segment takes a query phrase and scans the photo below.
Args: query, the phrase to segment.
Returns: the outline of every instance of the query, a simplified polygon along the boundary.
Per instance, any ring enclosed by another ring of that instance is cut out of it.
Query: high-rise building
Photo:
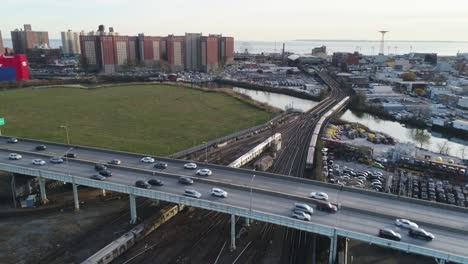
[[[0,55],[6,54],[5,53],[5,49],[3,45],[3,40],[2,35],[0,30]]]
[[[202,34],[200,33],[186,33],[185,36],[185,68],[186,70],[195,71],[199,71],[201,67],[201,40]]]
[[[221,65],[229,65],[234,63],[234,38],[232,37],[220,37],[219,59]]]
[[[184,43],[185,37],[181,36],[168,35],[167,40],[167,51],[168,61],[171,71],[183,71],[185,67],[184,66]]]
[[[48,32],[42,31],[32,31],[31,25],[25,23],[24,30],[17,30],[11,31],[11,36],[13,45],[13,49],[16,54],[22,54],[26,53],[26,49],[30,49],[38,47],[50,47],[49,43]]]
[[[62,50],[63,54],[70,55],[80,54],[81,53],[80,44],[80,33],[78,32],[74,32],[70,30],[69,30],[65,32],[61,32],[62,48]]]
[[[201,39],[201,70],[205,72],[210,72],[219,68],[219,45],[220,41],[218,36],[210,35],[211,36],[203,37]]]
[[[82,58],[81,59],[82,67],[93,69],[97,70],[102,68],[102,58],[101,51],[102,53],[99,36],[91,35],[80,35],[80,42],[81,54]]]
[[[152,66],[158,61],[162,60],[167,61],[166,42],[162,37],[146,36],[143,34],[139,34],[138,39],[138,43],[139,57],[140,63],[146,66]]]

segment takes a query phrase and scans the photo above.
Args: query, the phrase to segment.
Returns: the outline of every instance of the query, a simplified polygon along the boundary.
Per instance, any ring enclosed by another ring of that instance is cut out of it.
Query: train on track
[[[274,135],[268,138],[264,141],[234,161],[228,165],[228,167],[239,168],[243,166],[251,161],[257,157],[273,144],[273,143],[276,144],[277,148],[281,146],[281,134],[279,133],[275,133]]]

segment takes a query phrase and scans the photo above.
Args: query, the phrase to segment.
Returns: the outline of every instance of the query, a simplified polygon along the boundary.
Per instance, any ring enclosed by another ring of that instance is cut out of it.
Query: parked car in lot
[[[22,159],[22,156],[19,154],[15,153],[11,153],[8,158],[11,160],[18,160]]]
[[[62,163],[65,161],[60,157],[52,157],[50,160],[51,163],[58,164]]]
[[[101,164],[95,164],[94,168],[95,168],[96,171],[100,171],[107,170],[107,167],[105,165]]]
[[[328,195],[324,192],[311,192],[310,195],[310,197],[315,199],[322,200],[326,200],[324,201],[328,200]]]
[[[106,177],[111,177],[113,175],[112,172],[111,172],[108,170],[102,170],[98,172],[100,173],[99,174]]]
[[[154,164],[154,168],[159,169],[166,169],[168,165],[167,164],[167,163],[162,162],[158,162]]]
[[[65,154],[64,157],[69,158],[77,158],[77,155],[74,153],[69,152]]]
[[[320,211],[331,212],[333,213],[338,211],[338,207],[328,202],[321,202],[317,204],[316,209]]]
[[[47,147],[44,145],[38,145],[38,147],[37,145],[35,149],[38,151],[42,151],[46,150]]]
[[[46,164],[46,162],[44,160],[40,159],[34,159],[33,161],[32,159],[32,163],[33,165],[42,166]]]
[[[178,182],[185,185],[192,185],[194,182],[192,178],[184,176],[183,176],[179,178]]]
[[[212,190],[211,194],[214,196],[225,198],[229,197],[228,196],[228,193],[225,191],[219,188],[212,188]]]
[[[310,215],[314,214],[313,213],[313,210],[309,205],[302,203],[294,203],[294,210],[300,210]]]
[[[385,168],[381,163],[375,162],[372,164],[373,167],[381,169],[385,169]]]
[[[195,163],[186,163],[185,165],[184,163],[184,168],[187,169],[195,169],[197,168],[197,164]]]
[[[144,157],[139,160],[143,163],[154,163],[155,161],[155,159],[151,157]]]
[[[90,178],[94,180],[95,180],[103,181],[107,178],[103,176],[98,174],[95,174],[90,177]]]
[[[184,194],[184,196],[186,196],[194,198],[200,198],[202,197],[201,193],[193,189],[185,189]]]
[[[212,171],[208,169],[199,169],[201,170],[197,170],[196,174],[202,176],[210,176],[212,173]]]
[[[121,160],[117,159],[113,159],[107,163],[109,164],[116,165],[120,165],[121,164]]]
[[[411,237],[425,240],[430,241],[432,241],[435,237],[433,234],[428,232],[421,228],[413,228],[409,230],[408,235]]]
[[[311,215],[306,213],[305,212],[301,210],[293,209],[291,215],[291,217],[297,219],[305,221],[310,221],[311,219]]]
[[[145,181],[143,180],[138,180],[135,182],[135,186],[140,188],[149,189],[151,188],[151,185]]]
[[[9,143],[18,143],[18,139],[16,138],[10,138],[6,141]]]
[[[406,228],[414,229],[420,227],[417,224],[409,220],[405,219],[396,219],[395,221],[395,225],[399,227]]]
[[[148,179],[148,183],[151,185],[156,186],[163,186],[164,184],[162,180],[158,179],[151,179],[149,181]]]
[[[380,237],[392,240],[399,241],[401,240],[401,234],[398,233],[388,228],[383,228],[385,229],[380,229],[378,235]]]

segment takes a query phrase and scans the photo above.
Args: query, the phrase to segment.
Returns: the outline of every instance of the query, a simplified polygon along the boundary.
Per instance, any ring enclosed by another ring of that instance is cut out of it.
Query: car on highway
[[[432,241],[435,237],[433,234],[428,232],[421,228],[413,228],[409,230],[408,235],[411,237],[425,240],[430,241]]]
[[[212,171],[208,169],[199,169],[201,170],[197,170],[196,174],[202,176],[210,176],[212,173]]]
[[[324,201],[328,200],[328,195],[324,192],[311,192],[310,195],[310,197],[315,199],[322,200],[326,200]]]
[[[65,154],[64,157],[69,158],[77,158],[77,155],[74,153],[69,152]]]
[[[34,148],[38,151],[43,151],[47,149],[48,148],[44,145],[39,145]]]
[[[150,185],[159,186],[163,186],[164,184],[164,182],[162,180],[158,179],[152,179],[148,180],[148,182]]]
[[[135,186],[140,188],[149,189],[151,188],[151,185],[147,182],[143,180],[138,180],[135,182]]]
[[[316,209],[320,211],[330,212],[333,213],[338,211],[338,207],[328,202],[321,202],[316,205]]]
[[[197,168],[197,164],[195,163],[186,163],[185,165],[184,163],[184,168],[187,169],[195,169]]]
[[[184,194],[183,192],[184,196],[186,196],[194,198],[200,198],[202,197],[201,193],[193,189],[185,189]]]
[[[305,221],[310,221],[311,219],[311,215],[306,213],[305,212],[301,210],[293,209],[291,215],[291,217],[297,219]]]
[[[194,181],[192,178],[184,176],[183,176],[179,178],[178,182],[185,185],[191,185],[195,182]]]
[[[219,197],[226,198],[228,197],[228,193],[225,191],[219,188],[212,188],[212,190],[211,194],[214,196]]]
[[[166,169],[168,165],[166,164],[168,163],[160,162],[156,162],[158,163],[154,164],[154,168],[159,169]]]
[[[94,167],[96,171],[102,171],[107,170],[107,167],[105,165],[101,164],[95,164],[95,165]]]
[[[34,159],[33,161],[32,159],[32,163],[33,165],[42,166],[46,164],[46,162],[44,160],[40,159]]]
[[[155,161],[155,159],[151,157],[144,157],[139,160],[143,163],[154,163]]]
[[[117,159],[113,159],[107,163],[109,164],[116,165],[120,165],[121,164],[121,160]]]
[[[16,138],[10,138],[6,141],[9,143],[18,143],[18,139]]]
[[[60,157],[52,157],[50,160],[51,163],[58,164],[62,163],[65,161]]]
[[[414,229],[420,227],[417,224],[409,220],[405,219],[396,219],[395,221],[395,225],[399,227],[404,228]]]
[[[302,203],[294,203],[294,210],[300,210],[306,213],[307,214],[311,215],[313,214],[313,210],[309,205]]]
[[[107,178],[103,176],[98,174],[93,174],[95,175],[90,176],[90,179],[96,180],[103,181]]]
[[[18,160],[22,159],[22,156],[19,154],[15,153],[11,153],[8,158],[11,160]]]
[[[384,238],[392,240],[399,241],[401,240],[401,234],[398,233],[388,228],[382,228],[384,229],[379,229],[379,231],[378,236]]]
[[[100,173],[99,174],[106,177],[111,177],[113,175],[112,172],[111,172],[108,170],[102,170],[98,172]]]

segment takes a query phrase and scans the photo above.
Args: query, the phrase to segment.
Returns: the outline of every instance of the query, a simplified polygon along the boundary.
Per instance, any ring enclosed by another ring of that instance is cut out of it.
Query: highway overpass
[[[342,236],[418,254],[428,255],[441,260],[448,260],[461,263],[468,263],[468,252],[465,247],[468,242],[468,210],[463,208],[411,199],[385,194],[338,186],[324,183],[261,172],[257,172],[214,165],[199,164],[200,167],[208,167],[214,172],[208,177],[195,176],[195,171],[183,169],[185,161],[162,158],[156,159],[168,163],[168,168],[161,172],[152,168],[152,164],[141,164],[140,159],[143,155],[82,147],[76,147],[71,151],[78,155],[78,159],[70,159],[68,164],[52,164],[48,163],[44,166],[33,166],[31,160],[35,158],[41,158],[47,161],[50,156],[62,156],[71,146],[31,140],[21,140],[15,144],[6,143],[6,137],[0,137],[0,170],[2,170],[49,179],[73,183],[77,206],[78,197],[77,186],[82,185],[130,194],[132,221],[136,220],[135,196],[147,197],[226,213],[325,235],[331,237],[331,261],[336,255],[336,236]],[[313,205],[313,200],[306,197],[312,191],[324,191],[328,193],[331,202],[340,204],[342,210],[336,214],[329,214],[321,212],[315,212],[310,223],[291,219],[289,215],[294,202],[306,202]],[[437,237],[431,242],[425,242],[408,237],[405,230],[398,230],[404,238],[400,243],[376,237],[379,228],[390,227],[396,229],[393,224],[395,217],[412,219]],[[122,159],[122,166],[111,166],[113,176],[102,182],[90,180],[89,176],[95,173],[93,163],[106,163],[112,159]],[[177,179],[182,175],[196,178],[193,187],[204,195],[200,200],[181,196],[185,186],[178,184]],[[154,187],[148,190],[133,187],[136,180],[154,178],[161,178],[166,184],[162,187]],[[220,187],[229,192],[229,197],[225,199],[216,198],[209,195],[211,187]],[[24,156],[22,160],[8,160],[8,154],[12,152],[16,152]],[[35,147],[41,143],[47,146],[47,151],[35,151]]]

